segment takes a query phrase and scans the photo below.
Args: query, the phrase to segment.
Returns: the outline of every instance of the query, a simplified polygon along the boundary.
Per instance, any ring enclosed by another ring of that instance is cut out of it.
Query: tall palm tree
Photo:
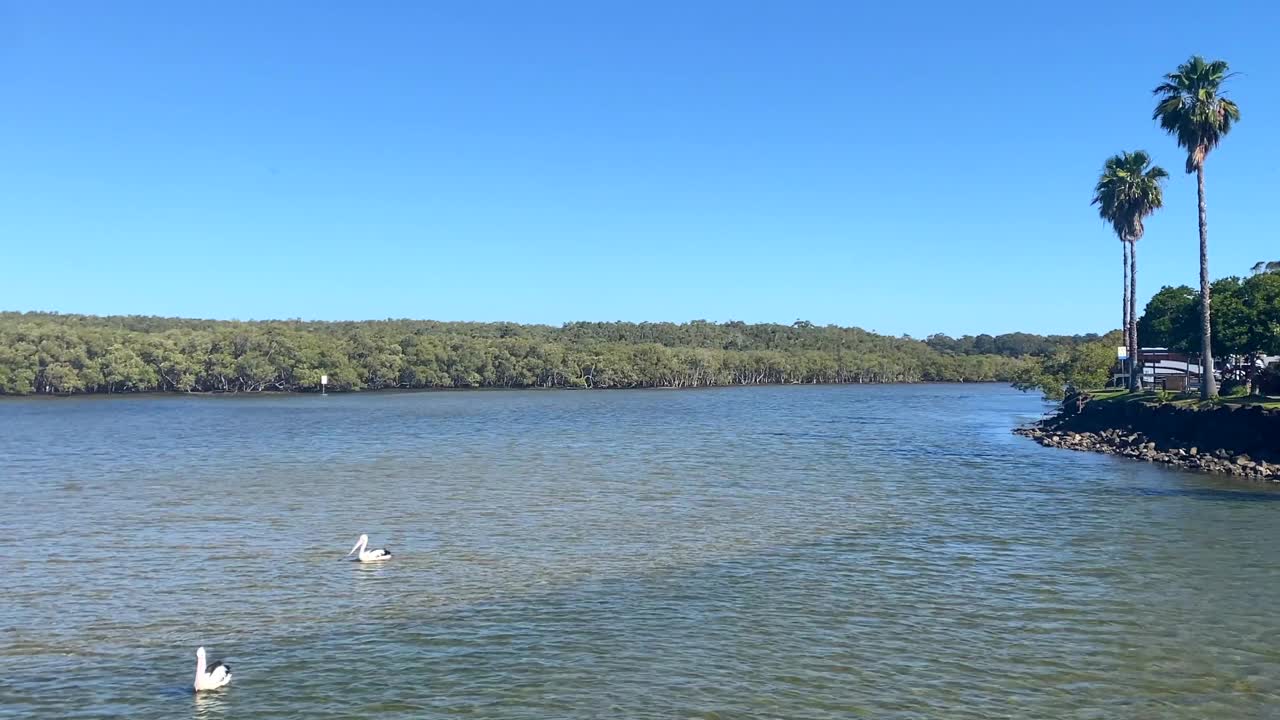
[[[1128,248],[1128,266],[1126,296],[1126,326],[1124,330],[1131,365],[1130,390],[1140,390],[1140,374],[1137,367],[1138,353],[1137,331],[1136,244],[1144,234],[1144,220],[1163,205],[1162,184],[1169,174],[1163,169],[1153,164],[1149,155],[1143,150],[1124,152],[1108,158],[1095,188],[1092,204],[1099,205],[1099,216],[1110,225],[1123,244]]]
[[[1186,172],[1197,174],[1200,261],[1202,398],[1207,399],[1217,396],[1211,342],[1210,280],[1208,266],[1207,225],[1204,174],[1205,161],[1209,152],[1218,146],[1222,139],[1240,119],[1240,112],[1236,104],[1224,95],[1222,87],[1232,75],[1227,62],[1221,60],[1207,61],[1202,56],[1193,56],[1172,73],[1165,75],[1164,81],[1153,90],[1158,100],[1153,116],[1164,130],[1175,137],[1178,145],[1187,151]]]
[[[1130,348],[1130,328],[1131,324],[1130,309],[1130,295],[1129,291],[1130,273],[1129,265],[1130,261],[1129,256],[1129,243],[1126,239],[1121,239],[1121,243],[1123,251],[1123,277],[1122,281],[1123,293],[1123,317],[1122,334],[1125,340],[1126,348]]]

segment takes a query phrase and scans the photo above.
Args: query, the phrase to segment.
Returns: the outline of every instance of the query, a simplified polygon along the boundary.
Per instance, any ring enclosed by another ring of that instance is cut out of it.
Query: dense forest
[[[194,320],[136,316],[109,317],[0,312],[0,394],[68,394],[73,393],[318,391],[322,374],[329,376],[329,390],[504,387],[612,388],[687,387],[796,383],[870,383],[940,381],[1010,381],[1031,362],[1014,348],[1049,349],[1081,343],[1081,338],[1044,338],[1020,334],[970,341],[933,336],[928,342],[873,334],[860,329],[796,322],[790,325],[729,323],[571,323],[561,326],[397,320],[349,322],[262,321],[258,322]]]

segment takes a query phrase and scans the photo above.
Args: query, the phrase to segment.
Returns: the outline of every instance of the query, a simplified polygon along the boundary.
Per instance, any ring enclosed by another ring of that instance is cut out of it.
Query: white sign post
[[[322,396],[326,395],[325,394],[326,388],[329,379],[327,374],[322,374],[320,381],[322,388]]]
[[[1117,349],[1117,358],[1120,360],[1124,360],[1128,358],[1128,351],[1127,347],[1119,346]]]

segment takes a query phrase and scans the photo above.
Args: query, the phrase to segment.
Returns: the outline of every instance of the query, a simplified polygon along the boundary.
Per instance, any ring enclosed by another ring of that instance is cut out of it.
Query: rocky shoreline
[[[1246,453],[1233,453],[1225,449],[1204,450],[1197,447],[1173,447],[1161,444],[1141,433],[1117,429],[1109,429],[1098,432],[1055,429],[1037,424],[1016,429],[1015,433],[1029,438],[1046,447],[1096,452],[1176,466],[1192,470],[1221,473],[1280,483],[1280,464],[1254,458]]]
[[[1154,394],[1108,394],[1095,397],[1086,392],[1068,394],[1055,414],[1015,432],[1048,447],[1098,452],[1207,472],[1214,472],[1280,483],[1280,410],[1269,410],[1259,406],[1206,406],[1164,401]]]

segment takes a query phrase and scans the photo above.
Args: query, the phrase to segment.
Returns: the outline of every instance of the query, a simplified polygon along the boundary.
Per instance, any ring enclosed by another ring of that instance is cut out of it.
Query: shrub
[[[1280,363],[1275,363],[1262,370],[1255,378],[1255,384],[1258,393],[1265,395],[1280,395]]]
[[[1243,397],[1249,395],[1249,386],[1247,382],[1241,380],[1229,379],[1223,381],[1219,391],[1223,397]]]

